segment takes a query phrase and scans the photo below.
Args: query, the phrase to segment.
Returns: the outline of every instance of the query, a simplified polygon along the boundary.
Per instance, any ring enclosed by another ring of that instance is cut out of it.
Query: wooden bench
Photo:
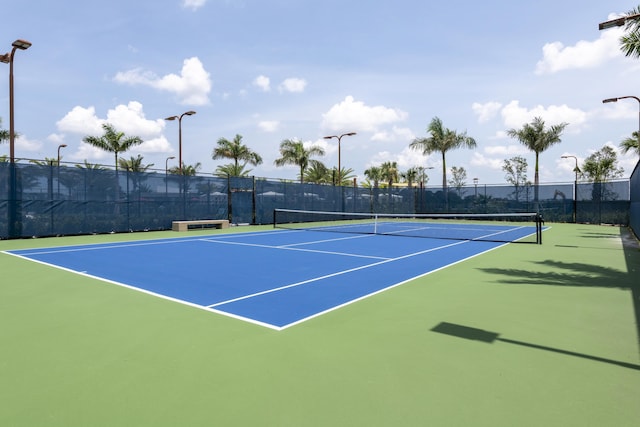
[[[227,220],[217,219],[219,220],[188,220],[172,221],[172,230],[181,232],[195,229],[210,228],[216,228],[220,229],[229,228],[229,221]]]

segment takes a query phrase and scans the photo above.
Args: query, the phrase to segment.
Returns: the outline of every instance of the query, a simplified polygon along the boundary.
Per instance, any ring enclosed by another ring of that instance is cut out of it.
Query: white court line
[[[231,245],[254,247],[283,250],[306,252],[325,254],[336,255],[360,258],[373,259],[388,260],[388,257],[373,256],[331,251],[317,250],[299,248],[289,247],[293,245],[276,246],[260,244],[256,244],[236,242],[223,241],[203,239],[202,241],[213,243]],[[335,239],[338,240],[344,240],[342,239]]]
[[[78,245],[62,246],[52,247],[47,250],[41,250],[35,249],[31,252],[21,252],[20,255],[31,256],[42,254],[49,254],[73,252],[78,252],[107,249],[114,249],[130,247],[160,245],[178,243],[187,243],[205,240],[212,240],[225,238],[246,237],[250,236],[263,235],[278,233],[285,233],[300,232],[297,230],[280,230],[278,231],[252,232],[245,233],[229,234],[212,237],[203,238],[203,236],[197,236],[176,238],[156,239],[144,241],[106,243],[93,243]],[[9,253],[23,251],[20,249],[1,251],[4,253]]]
[[[313,282],[325,279],[372,267],[399,260],[419,255],[466,243],[469,241],[460,241],[454,243],[409,254],[394,258],[390,258],[374,263],[345,270],[311,279],[275,288],[236,298],[216,303],[208,306],[211,308],[230,303],[251,298],[262,295],[267,294]]]

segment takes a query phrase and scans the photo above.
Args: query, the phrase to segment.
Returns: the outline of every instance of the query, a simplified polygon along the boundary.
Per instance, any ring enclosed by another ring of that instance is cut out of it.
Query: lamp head
[[[605,99],[601,102],[606,103],[617,102],[618,100],[618,98],[607,98],[609,99]]]
[[[193,115],[197,113],[194,111],[188,111],[183,114],[185,115],[190,115],[188,116]]]
[[[168,117],[164,119],[170,121],[175,120],[179,118],[178,116],[170,116],[172,117]]]
[[[5,63],[9,63],[10,61],[10,56],[7,52],[7,54],[0,55],[0,62]]]
[[[32,43],[28,41],[20,39],[16,40],[12,43],[12,45],[15,49],[16,48],[23,50],[25,50],[32,46]]]

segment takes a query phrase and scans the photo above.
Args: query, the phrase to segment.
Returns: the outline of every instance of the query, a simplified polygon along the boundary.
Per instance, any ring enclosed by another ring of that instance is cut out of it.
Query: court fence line
[[[143,172],[119,171],[89,165],[13,163],[1,162],[0,167],[0,239],[158,230],[169,230],[173,220],[227,219],[233,224],[271,224],[275,208],[348,212],[381,213],[510,213],[538,211],[547,222],[569,222],[629,225],[630,219],[636,233],[640,227],[638,202],[639,174],[637,168],[631,180],[634,191],[630,191],[630,180],[619,180],[603,183],[547,183],[539,185],[538,200],[534,200],[534,188],[530,185],[516,187],[508,185],[469,185],[444,189],[438,186],[380,187],[337,186],[252,177],[181,176],[158,171]]]

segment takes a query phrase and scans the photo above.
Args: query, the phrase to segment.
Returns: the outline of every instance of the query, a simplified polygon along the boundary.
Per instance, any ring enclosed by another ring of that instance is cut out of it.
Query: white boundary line
[[[129,289],[199,309],[244,321],[278,331],[284,330],[314,318],[357,302],[406,283],[499,248],[508,244],[507,242],[435,269],[388,286],[370,293],[282,326],[278,326],[250,318],[219,310],[213,308],[221,305],[258,296],[301,285],[311,282],[399,260],[470,242],[472,240],[465,240],[417,252],[394,258],[384,259],[382,261],[316,278],[221,302],[206,306],[193,303],[130,285],[42,261],[30,258],[27,255],[70,252],[82,250],[95,250],[101,248],[92,246],[102,246],[106,249],[125,247],[172,243],[181,243],[195,241],[203,241],[219,243],[242,244],[235,242],[217,242],[218,237],[234,237],[278,233],[299,232],[305,230],[276,230],[262,232],[236,233],[217,236],[215,240],[208,236],[196,236],[184,238],[155,239],[148,241],[139,241],[135,243],[111,244],[105,247],[105,243],[93,243],[85,245],[69,245],[65,251],[65,246],[49,248],[59,250],[29,252],[17,254],[12,252],[25,251],[21,249],[0,251],[1,252],[28,261],[37,263]],[[281,247],[275,246],[266,246],[264,247],[297,250],[286,245]],[[248,244],[250,246],[262,246]],[[353,254],[342,254],[353,256]]]

